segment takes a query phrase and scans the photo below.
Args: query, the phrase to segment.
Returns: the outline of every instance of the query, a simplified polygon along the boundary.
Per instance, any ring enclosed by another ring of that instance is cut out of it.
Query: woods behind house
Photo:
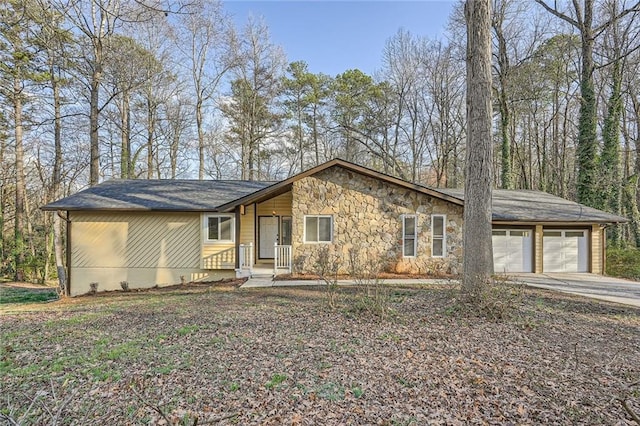
[[[445,37],[433,39],[401,30],[389,36],[373,76],[352,68],[332,77],[311,69],[302,58],[287,58],[283,49],[271,40],[267,23],[254,17],[238,28],[222,3],[199,0],[183,2],[96,0],[6,0],[0,7],[0,275],[23,279],[47,280],[56,276],[54,247],[63,250],[64,218],[39,211],[40,205],[111,178],[177,178],[279,180],[337,156],[407,180],[437,187],[462,187],[465,153],[465,29],[462,4],[455,6]],[[492,21],[493,53],[493,174],[496,188],[541,190],[630,218],[630,223],[609,228],[611,246],[640,246],[640,187],[640,73],[639,3],[617,0],[583,0],[555,9],[555,2],[495,0]]]

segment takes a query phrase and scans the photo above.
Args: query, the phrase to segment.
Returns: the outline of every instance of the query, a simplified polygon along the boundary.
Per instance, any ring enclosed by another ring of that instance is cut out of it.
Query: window
[[[584,231],[566,231],[565,233],[565,237],[568,238],[580,238],[584,237]]]
[[[446,253],[446,215],[432,215],[432,257],[445,257]]]
[[[332,240],[332,216],[312,215],[308,216],[305,216],[305,222],[304,239],[305,243],[330,243]]]
[[[415,215],[402,215],[403,233],[403,257],[416,257],[417,241],[416,235],[417,233],[417,219]]]
[[[235,218],[230,215],[204,215],[205,239],[208,242],[234,242],[235,224]]]

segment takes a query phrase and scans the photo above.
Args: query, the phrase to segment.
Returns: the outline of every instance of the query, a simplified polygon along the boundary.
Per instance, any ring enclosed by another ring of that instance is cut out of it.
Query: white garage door
[[[519,229],[494,229],[492,232],[492,239],[494,255],[494,270],[496,273],[513,272],[532,272],[532,231]]]
[[[586,230],[544,230],[543,235],[543,272],[588,272],[588,245],[587,236],[588,234]]]

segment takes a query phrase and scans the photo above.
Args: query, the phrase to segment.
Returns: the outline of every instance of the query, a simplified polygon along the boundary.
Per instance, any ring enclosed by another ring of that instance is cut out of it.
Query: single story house
[[[67,257],[69,295],[89,293],[91,283],[98,283],[98,291],[119,289],[124,280],[133,288],[170,285],[182,282],[212,280],[250,274],[256,267],[312,273],[320,247],[327,247],[338,264],[347,266],[349,256],[355,252],[378,263],[382,269],[399,273],[460,272],[463,254],[462,237],[464,199],[462,190],[438,189],[411,183],[337,158],[280,182],[168,180],[111,180],[44,206],[45,211],[66,211],[68,252]],[[603,273],[605,258],[605,226],[627,219],[541,192],[494,190],[493,195],[493,239],[495,272],[582,272]]]

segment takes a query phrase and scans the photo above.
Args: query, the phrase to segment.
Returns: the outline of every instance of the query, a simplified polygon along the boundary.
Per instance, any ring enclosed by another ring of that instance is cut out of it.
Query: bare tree
[[[280,93],[286,60],[284,53],[280,47],[272,43],[268,28],[263,21],[251,19],[242,31],[242,42],[239,48],[239,64],[233,71],[230,99],[222,106],[223,113],[229,121],[230,125],[228,140],[240,148],[242,179],[263,179],[267,177],[261,167],[261,163],[266,162],[270,152],[276,152],[280,147],[271,139],[279,133],[282,116],[275,109],[275,101]]]
[[[597,189],[597,150],[598,146],[597,137],[597,101],[594,86],[594,73],[596,66],[594,59],[594,46],[596,38],[602,34],[607,28],[628,14],[640,11],[640,0],[629,7],[623,7],[615,16],[609,16],[603,21],[599,23],[594,22],[596,15],[594,0],[572,0],[571,4],[573,8],[572,12],[560,10],[556,1],[553,5],[548,4],[547,0],[534,0],[551,14],[568,23],[578,31],[581,39],[582,58],[580,83],[581,97],[581,104],[579,118],[579,129],[577,151],[578,170],[577,185],[577,192],[578,200],[588,205],[597,205],[599,196]]]
[[[202,180],[205,176],[205,134],[206,130],[205,115],[215,94],[223,78],[236,63],[233,47],[234,43],[234,35],[228,18],[224,13],[220,2],[199,1],[192,4],[188,9],[188,13],[181,15],[177,39],[177,45],[188,65],[188,70],[193,88],[198,146],[198,178]]]

